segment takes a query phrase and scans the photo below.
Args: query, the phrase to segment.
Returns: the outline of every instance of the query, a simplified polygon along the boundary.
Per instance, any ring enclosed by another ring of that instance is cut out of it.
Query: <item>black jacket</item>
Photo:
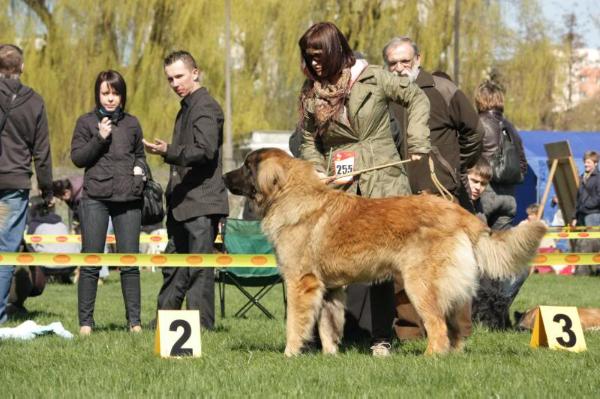
[[[496,152],[497,152],[502,132],[502,125],[506,129],[515,142],[519,150],[520,163],[520,167],[522,175],[525,176],[527,169],[527,162],[523,147],[522,140],[515,127],[504,117],[503,113],[497,110],[490,110],[480,113],[479,115],[481,122],[485,130],[485,134],[483,140],[483,150],[481,155],[489,161]]]
[[[196,217],[208,215],[225,215],[229,213],[227,192],[222,176],[222,149],[224,116],[221,108],[204,87],[200,88],[181,100],[181,108],[176,119],[172,142],[168,147],[163,160],[171,165],[169,182],[166,191],[167,207],[172,213],[175,220],[181,221]]]
[[[576,218],[581,218],[589,214],[600,213],[600,173],[597,166],[591,173],[587,181],[584,181],[584,176],[582,175],[580,179],[580,183],[577,194],[576,209]]]
[[[31,189],[32,158],[34,162],[38,186],[44,196],[51,196],[52,188],[52,165],[46,111],[42,97],[16,79],[0,78],[0,119],[10,106],[10,111],[4,129],[0,134],[0,143],[2,150],[0,157],[0,189]],[[13,103],[9,104],[14,93],[18,94]]]
[[[415,82],[424,92],[430,101],[430,116],[429,120],[430,138],[432,149],[429,156],[433,158],[436,175],[445,188],[456,194],[461,185],[460,174],[463,173],[477,161],[481,152],[481,143],[483,136],[483,129],[479,122],[478,114],[463,92],[459,90],[455,84],[449,80],[432,75],[421,68]],[[407,170],[413,194],[423,191],[438,193],[431,180],[427,156],[420,161],[407,164]],[[398,104],[390,103],[390,112],[392,131],[396,144],[403,159],[407,157],[405,146],[406,141],[404,136],[407,124],[407,114],[405,108]]]
[[[71,159],[76,166],[85,169],[83,186],[84,190],[83,197],[115,202],[124,202],[142,199],[143,185],[142,177],[133,175],[134,165],[146,168],[145,155],[142,140],[143,136],[142,129],[136,117],[126,113],[112,126],[111,134],[105,139],[100,136],[98,125],[100,119],[96,112],[90,112],[81,116],[77,121],[72,138],[71,149]]]

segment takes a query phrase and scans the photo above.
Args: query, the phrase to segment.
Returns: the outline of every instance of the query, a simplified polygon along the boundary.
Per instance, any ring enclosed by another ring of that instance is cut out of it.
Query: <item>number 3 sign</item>
[[[159,310],[158,313],[155,337],[154,353],[163,357],[182,357],[186,356],[199,357],[201,353],[200,320],[199,310]]]
[[[560,349],[575,352],[579,352],[587,350],[585,341],[579,317],[576,307],[562,307],[540,306],[536,312],[534,326],[530,343],[530,347],[539,347],[544,346],[553,349]]]

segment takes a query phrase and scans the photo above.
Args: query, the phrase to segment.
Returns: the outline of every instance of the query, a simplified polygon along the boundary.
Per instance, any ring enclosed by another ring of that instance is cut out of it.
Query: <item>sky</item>
[[[564,29],[563,15],[572,12],[576,14],[580,32],[586,47],[600,48],[600,27],[594,25],[591,16],[595,16],[600,21],[600,1],[596,0],[539,0],[543,8],[545,17],[559,29],[559,36]]]

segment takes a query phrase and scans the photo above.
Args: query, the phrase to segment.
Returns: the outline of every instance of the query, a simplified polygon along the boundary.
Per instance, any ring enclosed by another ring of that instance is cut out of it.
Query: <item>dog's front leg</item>
[[[286,286],[288,295],[287,306],[286,344],[285,355],[289,357],[300,354],[303,345],[311,336],[316,317],[322,305],[324,290],[324,284],[312,274],[307,274],[296,278],[290,278],[286,277]]]

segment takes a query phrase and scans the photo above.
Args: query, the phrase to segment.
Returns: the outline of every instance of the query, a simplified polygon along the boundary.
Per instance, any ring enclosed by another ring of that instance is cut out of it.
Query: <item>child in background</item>
[[[470,198],[476,211],[476,216],[480,218],[483,222],[487,224],[487,220],[483,211],[480,199],[481,195],[487,187],[492,176],[492,170],[488,161],[484,158],[480,158],[474,166],[468,170],[467,175]]]

